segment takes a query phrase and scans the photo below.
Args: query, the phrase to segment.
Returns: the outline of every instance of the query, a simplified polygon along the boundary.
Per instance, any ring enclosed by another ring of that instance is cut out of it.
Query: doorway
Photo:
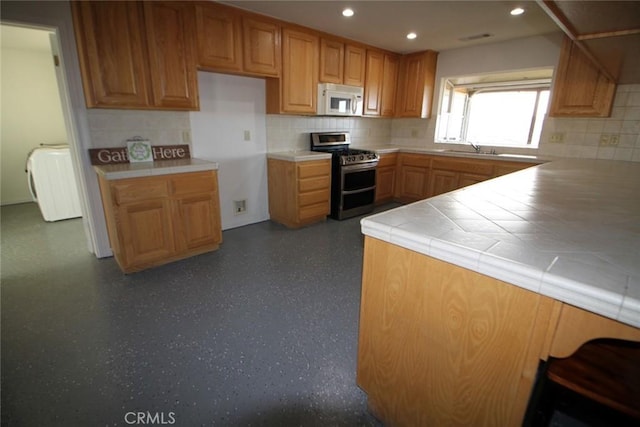
[[[54,170],[66,167],[61,175],[55,172],[50,181],[60,176],[60,184],[65,186],[58,201],[49,203],[49,209],[53,209],[69,200],[68,194],[79,194],[81,209],[76,195],[73,208],[63,207],[56,219],[62,219],[76,217],[85,212],[79,177],[79,169],[71,154],[76,147],[74,138],[69,133],[69,110],[61,68],[56,32],[52,29],[21,26],[2,23],[0,27],[1,32],[2,78],[1,84],[2,102],[1,131],[1,153],[0,202],[1,206],[33,202],[34,184],[27,181],[27,159],[33,150],[45,146],[71,146],[56,151]],[[89,251],[94,252],[91,237],[85,227],[85,232]],[[53,199],[50,197],[38,197],[41,201]],[[43,220],[51,221],[51,217],[45,217],[43,210]]]

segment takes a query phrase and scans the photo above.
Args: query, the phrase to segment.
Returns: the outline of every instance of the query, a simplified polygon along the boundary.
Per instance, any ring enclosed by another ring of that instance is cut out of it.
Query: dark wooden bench
[[[547,372],[548,379],[578,394],[629,416],[640,421],[640,343],[606,339],[590,341],[586,343],[570,357],[562,359],[551,358],[548,363]]]

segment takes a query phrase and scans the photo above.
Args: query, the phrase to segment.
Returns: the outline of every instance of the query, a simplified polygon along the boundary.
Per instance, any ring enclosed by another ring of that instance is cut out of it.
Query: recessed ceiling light
[[[519,7],[517,7],[510,11],[510,14],[514,16],[520,15],[524,13],[525,11],[523,8]]]
[[[354,15],[354,11],[352,9],[348,8],[347,8],[342,11],[342,15],[346,17],[350,17]]]
[[[416,38],[417,36],[417,34],[413,32],[411,32],[406,35],[406,38],[412,40]]]

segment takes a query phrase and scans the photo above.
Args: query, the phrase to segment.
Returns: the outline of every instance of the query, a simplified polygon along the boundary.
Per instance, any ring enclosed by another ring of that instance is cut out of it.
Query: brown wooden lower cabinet
[[[126,273],[137,271],[217,249],[222,240],[217,175],[217,171],[205,171],[188,173],[110,180],[100,176],[99,181],[111,247],[118,265]]]
[[[329,215],[331,206],[331,159],[326,159],[297,162],[277,159],[268,159],[269,212],[271,220],[292,228],[296,228],[323,220]]]
[[[402,426],[521,426],[540,362],[550,356],[565,357],[573,353],[582,343],[595,338],[606,337],[640,341],[640,330],[478,273],[366,236],[364,256],[358,350],[357,383],[367,394],[370,411],[387,425]]]
[[[536,165],[531,163],[495,160],[491,159],[483,160],[463,158],[459,158],[411,153],[398,153],[395,179],[394,200],[403,203],[409,203],[435,196],[486,180],[495,177]]]
[[[429,193],[429,173],[431,161],[431,157],[423,155],[410,153],[400,153],[398,157],[397,184],[395,194],[395,199],[400,202],[404,203],[408,203],[427,198]]]
[[[396,168],[398,153],[390,153],[388,154],[380,154],[380,158],[376,170],[376,187],[375,204],[381,204],[386,203],[393,200],[396,183]]]

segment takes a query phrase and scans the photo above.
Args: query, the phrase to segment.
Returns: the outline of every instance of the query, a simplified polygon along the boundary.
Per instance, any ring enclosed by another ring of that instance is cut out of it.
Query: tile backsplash
[[[545,120],[539,152],[543,155],[578,158],[590,158],[624,160],[640,161],[640,83],[631,85],[619,85],[615,97],[611,117],[605,118],[565,118],[549,117]],[[607,144],[606,139],[617,135],[618,142],[614,144]],[[561,135],[561,142],[552,142],[552,135]]]
[[[89,109],[87,112],[93,148],[102,148],[126,146],[126,140],[135,136],[139,136],[150,141],[152,145],[172,145],[189,143],[190,127],[189,112],[125,110]]]
[[[352,146],[357,147],[371,147],[389,144],[391,139],[391,119],[377,118],[323,117],[288,116],[280,115],[267,115],[266,125],[267,129],[267,144],[269,152],[293,150],[308,150],[310,145],[309,134],[313,132],[336,131],[349,131],[352,139]]]

